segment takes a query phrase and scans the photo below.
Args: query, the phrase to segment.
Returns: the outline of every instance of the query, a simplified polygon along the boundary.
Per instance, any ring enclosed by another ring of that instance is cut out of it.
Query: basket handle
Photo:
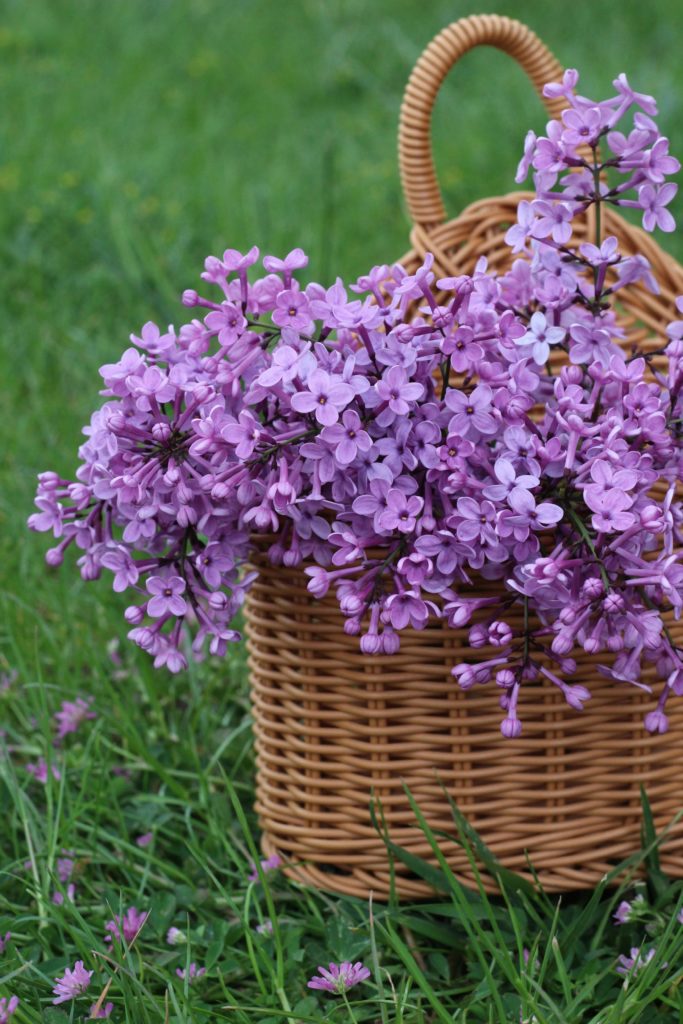
[[[566,104],[565,98],[549,99],[541,94],[545,82],[562,80],[563,69],[551,52],[529,28],[518,21],[497,15],[474,15],[454,22],[437,35],[422,53],[411,74],[404,94],[399,123],[399,167],[404,194],[412,221],[428,229],[444,222],[447,217],[434,167],[431,143],[431,118],[433,106],[441,84],[455,63],[468,51],[479,45],[493,46],[511,55],[523,68],[551,117],[557,117]]]

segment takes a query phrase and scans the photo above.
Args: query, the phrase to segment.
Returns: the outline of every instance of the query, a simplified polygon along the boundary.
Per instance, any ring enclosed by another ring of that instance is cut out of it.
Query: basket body
[[[640,849],[641,785],[645,785],[658,829],[667,826],[683,805],[683,699],[670,701],[670,733],[651,737],[643,727],[643,715],[654,707],[661,684],[649,665],[642,680],[653,685],[654,694],[602,677],[597,666],[607,658],[573,652],[579,666],[572,681],[586,685],[593,695],[581,713],[567,707],[562,693],[548,681],[522,687],[519,707],[524,733],[513,741],[500,737],[499,691],[493,683],[463,692],[450,674],[455,664],[494,657],[492,649],[470,650],[467,629],[456,630],[434,620],[422,631],[401,630],[401,650],[396,656],[363,656],[356,637],[347,636],[333,593],[320,602],[307,593],[304,570],[273,567],[259,554],[254,561],[260,575],[248,593],[245,607],[257,753],[257,804],[266,852],[282,855],[292,876],[319,887],[366,898],[371,890],[378,899],[389,895],[391,874],[386,846],[373,824],[369,804],[377,797],[393,842],[429,861],[431,853],[404,792],[407,786],[432,828],[454,837],[441,845],[456,875],[467,884],[473,881],[467,857],[459,844],[449,802],[452,798],[503,865],[530,877],[529,862],[549,892],[591,888],[616,864]],[[514,259],[503,238],[526,192],[480,200],[448,222],[431,158],[430,115],[440,83],[456,61],[475,45],[494,45],[506,51],[523,66],[538,92],[543,82],[561,78],[561,68],[532,32],[511,19],[476,15],[449,26],[426,48],[407,85],[399,132],[399,158],[404,191],[413,223],[411,250],[400,260],[411,274],[433,253],[435,278],[471,273],[482,255],[492,271],[506,273]],[[645,255],[661,288],[657,296],[636,284],[621,290],[615,310],[628,349],[658,350],[683,288],[683,269],[644,233],[606,209],[601,236],[617,235],[622,253]],[[683,824],[672,828],[660,856],[665,871],[683,877]],[[429,896],[430,889],[396,862],[396,890],[407,897]],[[596,238],[591,215],[575,223],[572,244]],[[475,596],[499,594],[502,583],[480,579]],[[670,622],[674,642],[683,645],[683,623]],[[557,100],[545,104],[555,115]],[[523,626],[506,613],[510,626]]]
[[[370,803],[379,798],[391,840],[415,854],[432,860],[429,845],[417,825],[403,787],[407,785],[431,826],[457,837],[447,792],[504,866],[528,875],[528,859],[549,892],[592,887],[614,865],[639,849],[641,813],[640,784],[645,784],[658,828],[667,825],[681,807],[683,769],[683,701],[670,702],[671,731],[665,736],[650,736],[643,728],[643,714],[652,707],[652,696],[632,686],[602,678],[596,667],[602,656],[579,655],[576,681],[588,685],[594,695],[581,713],[568,709],[560,692],[547,683],[523,687],[519,710],[525,728],[521,738],[506,742],[499,733],[498,689],[492,684],[462,692],[449,672],[467,643],[467,630],[454,630],[434,622],[423,631],[403,630],[400,654],[373,658],[360,654],[357,638],[347,636],[333,594],[320,601],[308,594],[303,570],[269,566],[264,557],[255,564],[261,575],[248,593],[246,615],[257,755],[257,806],[266,853],[279,852],[293,877],[330,890],[362,897],[386,898],[391,890],[387,848],[371,822]],[[661,853],[664,870],[683,875],[683,828],[674,828]],[[396,863],[396,890],[405,897],[428,896],[429,888]],[[455,842],[442,844],[450,865],[463,882],[473,884],[466,853]],[[481,595],[501,586],[482,579]],[[494,653],[485,647],[473,653],[482,660]],[[674,634],[683,642],[683,628],[674,624]]]

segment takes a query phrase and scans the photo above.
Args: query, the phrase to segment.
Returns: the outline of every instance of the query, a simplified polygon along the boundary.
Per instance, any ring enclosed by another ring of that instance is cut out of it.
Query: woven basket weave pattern
[[[444,787],[506,867],[526,872],[528,858],[548,891],[592,887],[613,864],[639,849],[640,785],[645,784],[659,826],[666,825],[679,809],[683,768],[683,702],[672,701],[670,734],[651,737],[641,723],[656,698],[634,687],[608,681],[596,669],[606,658],[578,652],[575,681],[588,686],[593,695],[581,714],[568,708],[560,691],[547,682],[524,686],[519,707],[524,730],[520,739],[508,742],[500,737],[498,691],[493,683],[464,693],[449,674],[455,663],[491,657],[490,650],[469,651],[466,630],[454,630],[435,622],[422,632],[403,630],[399,655],[370,657],[360,654],[357,638],[347,636],[333,595],[320,602],[308,594],[302,569],[273,568],[260,556],[254,561],[261,575],[247,595],[246,614],[257,752],[257,808],[264,834],[264,851],[284,855],[293,877],[335,891],[366,897],[370,889],[380,898],[389,893],[390,873],[385,845],[372,824],[368,806],[374,797],[380,799],[391,839],[414,853],[431,860],[431,850],[417,826],[403,787],[408,786],[432,827],[456,835]],[[512,262],[503,237],[525,192],[478,201],[447,223],[431,155],[430,118],[438,88],[453,64],[470,48],[484,44],[499,47],[519,61],[539,93],[544,82],[561,78],[562,68],[533,33],[519,23],[493,16],[475,16],[449,26],[426,49],[409,80],[401,115],[398,152],[404,189],[413,222],[412,249],[401,262],[412,273],[429,252],[434,253],[437,277],[469,272],[480,255],[486,255],[491,269],[503,272]],[[646,235],[607,210],[603,234],[616,234],[624,252],[647,255],[662,291],[658,296],[630,286],[617,313],[630,345],[656,349],[683,286],[683,270]],[[683,875],[683,828],[677,828],[661,852],[664,870]],[[429,888],[397,864],[396,890],[407,897],[430,895]],[[458,877],[472,882],[466,855],[456,843],[445,842],[443,849]],[[574,241],[594,237],[591,218],[578,225]],[[482,580],[478,595],[498,593],[501,584]],[[683,643],[683,626],[670,625],[676,642]],[[545,105],[554,116],[563,106],[556,101]],[[651,666],[643,679],[658,687]]]

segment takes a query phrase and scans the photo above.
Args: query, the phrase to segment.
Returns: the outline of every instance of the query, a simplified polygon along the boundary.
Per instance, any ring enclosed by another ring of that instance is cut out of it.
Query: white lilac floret
[[[481,258],[471,274],[437,280],[431,254],[413,275],[400,266],[378,266],[351,285],[300,284],[295,275],[308,263],[300,248],[282,259],[235,251],[207,259],[202,278],[218,297],[185,291],[182,304],[197,315],[176,330],[147,323],[118,361],[101,367],[104,401],[86,428],[75,482],[43,472],[30,525],[58,538],[46,559],[54,566],[75,546],[84,579],[112,573],[114,590],[133,595],[125,614],[132,640],[174,673],[186,668],[188,655],[221,654],[240,636],[231,624],[254,577],[244,569],[256,540],[275,565],[306,566],[312,595],[335,591],[348,632],[368,655],[398,651],[401,630],[440,619],[455,629],[472,625],[471,648],[490,646],[490,657],[452,669],[463,689],[494,680],[500,686],[504,736],[519,736],[522,687],[540,679],[559,688],[571,709],[583,709],[591,691],[570,681],[578,649],[600,657],[615,684],[640,685],[645,662],[654,662],[663,681],[644,722],[651,732],[667,731],[667,697],[683,693],[683,661],[663,618],[683,609],[683,569],[680,562],[682,506],[675,493],[682,462],[683,320],[673,318],[657,358],[628,351],[611,303],[627,287],[658,289],[646,257],[621,253],[617,238],[599,236],[604,205],[638,207],[646,230],[672,228],[670,175],[680,168],[653,120],[656,104],[618,77],[613,98],[597,103],[575,94],[578,75],[572,71],[545,91],[570,105],[541,138],[528,134],[517,180],[533,169],[537,198],[523,201],[507,239],[517,257],[507,273],[495,275]],[[572,222],[593,206],[598,230],[594,240],[573,244]],[[477,597],[480,576],[500,581],[500,597]],[[616,125],[637,107],[632,125]],[[552,369],[558,351],[565,366]]]

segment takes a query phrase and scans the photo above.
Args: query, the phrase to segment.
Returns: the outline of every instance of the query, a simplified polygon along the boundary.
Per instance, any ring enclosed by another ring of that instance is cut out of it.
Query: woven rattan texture
[[[547,890],[560,891],[592,887],[613,864],[639,849],[640,784],[646,785],[658,825],[665,826],[681,807],[683,768],[683,708],[672,702],[671,732],[663,738],[646,734],[641,721],[654,699],[636,688],[603,679],[596,668],[603,659],[579,652],[576,680],[589,686],[593,696],[582,713],[572,711],[550,683],[525,687],[520,709],[524,730],[521,738],[507,742],[500,736],[498,696],[494,685],[463,693],[449,674],[467,646],[467,633],[434,624],[422,632],[403,631],[400,654],[371,658],[360,654],[357,638],[347,637],[333,595],[321,602],[309,597],[301,569],[272,568],[259,557],[260,578],[247,595],[246,615],[257,750],[257,805],[266,853],[280,852],[293,876],[319,887],[363,897],[389,895],[390,873],[385,845],[373,827],[369,811],[371,799],[380,798],[391,839],[427,860],[431,849],[417,827],[403,788],[407,785],[433,827],[456,835],[444,787],[505,866],[527,873],[527,855]],[[473,16],[448,27],[428,46],[410,77],[401,114],[398,161],[413,226],[410,251],[401,261],[412,273],[432,251],[438,277],[468,272],[482,254],[494,270],[505,271],[512,261],[503,237],[525,192],[481,200],[448,223],[433,166],[430,137],[431,109],[442,80],[456,61],[475,45],[495,45],[521,63],[536,89],[563,74],[558,62],[524,25],[496,16]],[[643,232],[607,212],[602,235],[616,234],[624,252],[645,254],[662,289],[658,297],[633,286],[618,312],[628,346],[657,349],[683,286],[683,270]],[[683,826],[673,833],[661,852],[665,870],[683,876]],[[397,864],[397,891],[408,897],[430,895],[429,888]],[[462,849],[454,842],[443,844],[450,863],[463,882],[473,881]],[[595,237],[591,221],[578,226],[576,240]],[[683,642],[683,626],[672,625],[678,643]],[[481,593],[501,585],[481,580]]]
[[[356,895],[386,896],[390,885],[386,848],[373,826],[368,808],[373,797],[380,798],[392,840],[425,858],[431,850],[417,826],[403,789],[407,785],[433,827],[456,834],[444,786],[504,865],[525,872],[527,853],[548,890],[567,890],[594,885],[613,864],[639,849],[640,784],[645,783],[659,825],[666,825],[680,807],[683,770],[683,703],[671,703],[672,730],[666,737],[650,737],[641,722],[653,698],[634,687],[602,679],[595,666],[605,657],[580,655],[576,681],[589,686],[593,696],[582,713],[570,711],[555,686],[540,684],[523,688],[519,711],[525,728],[519,740],[506,741],[500,736],[497,687],[490,685],[465,692],[458,688],[449,672],[467,643],[467,632],[435,624],[423,631],[403,631],[400,654],[370,658],[359,653],[358,640],[343,633],[343,620],[332,594],[321,602],[309,596],[302,571],[269,566],[264,559],[258,563],[261,575],[248,594],[247,613],[258,770],[257,808],[268,846],[294,865],[294,876],[327,888]],[[662,850],[665,867],[680,875],[683,858],[683,828]],[[457,844],[444,845],[451,864],[463,881],[471,881],[467,861]],[[399,867],[399,890],[407,896],[424,896],[430,891]],[[498,583],[481,580],[480,594],[495,593]],[[468,661],[495,656],[489,648],[482,648]]]

